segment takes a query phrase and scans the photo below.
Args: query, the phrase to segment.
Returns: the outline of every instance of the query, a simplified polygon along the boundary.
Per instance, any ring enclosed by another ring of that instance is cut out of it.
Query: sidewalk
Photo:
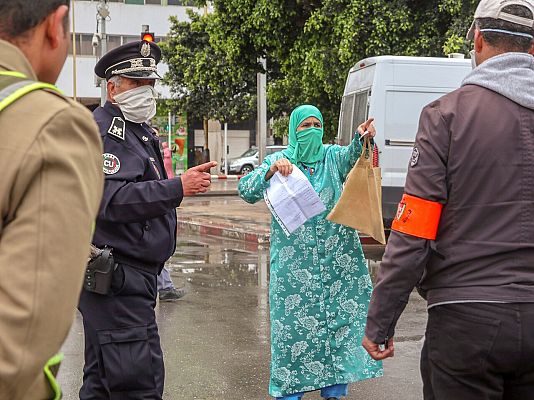
[[[269,244],[270,212],[263,201],[251,205],[239,198],[237,191],[237,180],[220,180],[212,182],[212,187],[208,193],[184,199],[177,213],[179,231],[186,233],[197,233],[242,240],[263,244]]]
[[[210,197],[215,196],[237,196],[238,194],[237,188],[239,177],[235,175],[233,176],[231,175],[226,178],[224,175],[219,176],[217,175],[212,175],[212,181],[211,186],[209,191],[201,196],[206,196]],[[226,179],[221,178],[225,177]]]
[[[262,244],[269,244],[271,215],[264,201],[260,201],[255,204],[248,204],[238,196],[237,188],[238,180],[214,180],[209,192],[198,196],[185,198],[177,211],[178,227],[179,231],[188,234],[196,234],[209,235],[242,240]],[[364,235],[360,235],[360,239],[369,254],[370,259],[381,259],[384,246]]]

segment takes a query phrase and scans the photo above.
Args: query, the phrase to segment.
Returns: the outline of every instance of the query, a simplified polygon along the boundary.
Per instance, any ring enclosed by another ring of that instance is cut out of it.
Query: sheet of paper
[[[276,218],[283,230],[288,236],[310,219],[326,210],[325,206],[302,171],[297,167],[293,165],[293,172],[289,176],[285,177],[278,172],[271,178],[269,188],[265,191],[264,198],[274,218]]]

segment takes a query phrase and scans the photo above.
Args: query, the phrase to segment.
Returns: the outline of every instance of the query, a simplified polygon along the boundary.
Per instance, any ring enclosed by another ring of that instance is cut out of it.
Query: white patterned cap
[[[521,17],[501,11],[506,7],[512,5],[523,6],[531,10],[533,17],[534,15],[534,0],[481,0],[475,12],[474,19],[483,18],[490,18],[502,20],[526,27],[534,28],[534,17],[530,18]],[[475,22],[474,20],[466,36],[466,38],[470,40],[474,39],[475,26]]]

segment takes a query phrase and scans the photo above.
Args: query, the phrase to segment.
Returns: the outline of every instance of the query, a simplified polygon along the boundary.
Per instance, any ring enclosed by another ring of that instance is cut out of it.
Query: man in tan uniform
[[[0,399],[59,399],[59,390],[52,378],[56,368],[43,368],[59,350],[72,322],[81,287],[92,234],[93,225],[101,197],[103,184],[101,143],[97,127],[90,113],[82,106],[49,89],[32,90],[4,108],[1,101],[6,95],[6,79],[19,80],[20,86],[28,85],[28,81],[55,82],[65,61],[69,45],[68,20],[70,0],[0,0],[0,109],[0,200]]]

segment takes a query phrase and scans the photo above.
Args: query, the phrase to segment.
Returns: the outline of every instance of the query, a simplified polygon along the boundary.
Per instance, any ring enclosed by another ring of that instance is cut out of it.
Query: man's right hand
[[[211,176],[209,172],[211,168],[216,167],[218,163],[213,161],[190,168],[185,173],[181,175],[181,179],[183,191],[184,196],[191,196],[195,195],[199,193],[205,193],[208,189],[211,184]]]
[[[380,345],[373,342],[365,335],[362,342],[362,345],[364,348],[374,360],[382,360],[394,356],[394,342],[393,338],[389,338],[387,345],[382,349]]]

